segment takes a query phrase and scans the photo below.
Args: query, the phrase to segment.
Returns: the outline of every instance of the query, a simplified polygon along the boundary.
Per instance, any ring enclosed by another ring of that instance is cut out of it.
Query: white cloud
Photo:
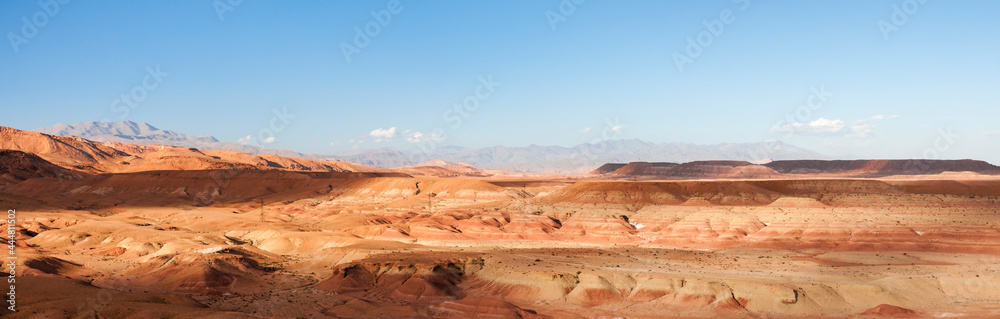
[[[845,128],[846,124],[843,120],[831,120],[823,118],[820,118],[809,123],[800,123],[802,122],[789,123],[782,125],[776,125],[770,130],[773,132],[789,132],[809,134],[835,134],[840,132]]]
[[[622,131],[623,127],[619,125],[618,125],[611,127],[609,130],[609,132],[618,133]]]
[[[236,142],[239,144],[247,144],[252,140],[252,136],[250,135],[245,136],[247,137],[239,138]]]
[[[580,133],[584,133],[584,134],[589,132],[593,129],[590,127],[586,127],[582,129],[581,128]]]
[[[809,135],[839,136],[855,140],[854,143],[861,139],[868,139],[878,134],[876,123],[880,121],[898,119],[902,117],[898,115],[876,115],[871,117],[852,122],[848,125],[845,121],[837,119],[832,119],[820,118],[808,123],[794,122],[796,123],[786,123],[782,125],[775,125],[771,130],[772,132],[793,133],[799,133]]]
[[[388,129],[379,128],[369,132],[369,136],[377,138],[381,138],[388,139],[395,138],[397,135],[397,127],[392,127]]]
[[[329,144],[331,147],[335,147],[339,145],[339,143],[335,141],[334,142],[330,142]]]
[[[862,139],[867,138],[874,134],[875,125],[869,123],[865,121],[858,121],[851,124],[850,133],[846,135],[847,137],[856,138]]]
[[[426,134],[419,132],[414,132],[406,137],[407,141],[411,143],[417,143],[430,141],[439,142],[444,140],[444,138],[437,134]]]
[[[380,143],[384,140],[380,139],[376,139],[375,138],[374,143]]]
[[[252,136],[252,135],[248,135],[245,137],[237,139],[236,143],[244,145],[251,145],[249,144],[254,143],[255,140]],[[262,144],[267,144],[274,143],[277,139],[273,136],[264,139],[259,141]]]

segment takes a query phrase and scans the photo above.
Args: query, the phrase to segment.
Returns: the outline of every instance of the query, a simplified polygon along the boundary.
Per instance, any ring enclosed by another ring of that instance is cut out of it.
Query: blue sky
[[[406,149],[431,140],[441,145],[482,146],[571,145],[611,138],[638,138],[646,141],[706,144],[779,140],[837,157],[906,158],[978,158],[1000,163],[1000,40],[999,2],[993,1],[579,1],[400,1],[232,1],[122,1],[73,1],[67,2],[5,1],[0,4],[0,29],[8,40],[0,49],[0,125],[30,130],[59,123],[130,120],[190,134],[208,134],[229,142],[250,136],[265,147],[328,154],[383,147]],[[368,27],[368,43],[354,41]],[[131,108],[120,99],[123,94],[136,99]],[[357,48],[347,61],[344,46]],[[678,55],[691,60],[678,69]]]

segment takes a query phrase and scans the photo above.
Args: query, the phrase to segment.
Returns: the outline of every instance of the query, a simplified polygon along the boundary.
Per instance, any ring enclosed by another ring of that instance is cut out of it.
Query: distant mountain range
[[[417,151],[404,151],[392,149],[373,149],[343,156],[306,154],[285,150],[268,149],[228,142],[221,142],[210,136],[185,134],[156,128],[148,124],[127,121],[113,123],[91,122],[71,124],[59,124],[34,131],[60,136],[72,135],[100,142],[115,142],[135,144],[157,144],[190,147],[207,150],[229,150],[254,154],[265,154],[312,159],[331,159],[336,158],[364,165],[388,168],[412,166],[431,160],[466,163],[482,168],[515,172],[578,174],[587,173],[607,162],[683,162],[711,160],[755,161],[817,159],[828,159],[824,155],[780,142],[706,145],[679,143],[652,143],[635,139],[606,141],[576,145],[571,147],[530,145],[526,147],[512,147],[498,146],[483,148],[469,148],[453,146],[442,146],[427,154]]]
[[[424,154],[420,152],[407,152],[391,149],[377,149],[339,157],[345,160],[360,164],[381,167],[392,167],[411,166],[427,160],[436,159],[467,163],[483,168],[538,173],[587,173],[607,162],[633,162],[637,161],[658,162],[685,162],[709,160],[765,161],[776,160],[814,159],[828,159],[824,155],[783,143],[759,143],[700,145],[681,143],[652,143],[634,139],[626,140],[611,140],[568,147],[531,145],[526,147],[509,147],[499,146],[484,148],[440,147],[430,154]]]
[[[631,177],[686,178],[790,178],[798,176],[847,177],[873,178],[892,176],[932,175],[949,173],[955,176],[962,174],[967,177],[979,175],[1000,175],[1000,167],[983,161],[971,160],[789,160],[777,161],[759,165],[744,161],[701,161],[682,163],[660,163],[652,162],[608,163],[590,173],[614,177]]]
[[[88,122],[72,124],[59,123],[53,126],[34,130],[38,132],[58,136],[72,135],[102,142],[116,142],[136,144],[152,144],[142,142],[153,142],[157,144],[174,143],[218,143],[219,141],[212,136],[204,135],[191,135],[158,129],[146,123],[137,123],[129,121],[104,123],[100,122]]]

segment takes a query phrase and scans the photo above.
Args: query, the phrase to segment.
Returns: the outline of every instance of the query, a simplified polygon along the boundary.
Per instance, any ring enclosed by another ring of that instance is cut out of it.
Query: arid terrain
[[[996,166],[976,161],[781,161],[762,166],[743,162],[648,163],[608,164],[590,174],[571,176],[516,176],[438,160],[398,169],[376,168],[342,161],[306,159],[157,145],[136,145],[61,137],[0,127],[0,208],[16,211],[17,313],[3,312],[10,318],[94,318],[147,317],[208,318],[718,318],[817,318],[1000,317],[1000,176]]]

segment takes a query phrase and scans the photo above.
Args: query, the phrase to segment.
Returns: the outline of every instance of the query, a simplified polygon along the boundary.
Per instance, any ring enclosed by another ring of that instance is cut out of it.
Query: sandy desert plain
[[[373,168],[350,163],[174,147],[104,143],[0,127],[0,209],[16,211],[16,312],[3,312],[9,318],[323,318],[904,318],[909,317],[980,318],[1000,316],[1000,191],[999,167],[976,161],[777,162],[769,166],[735,162],[611,165],[582,176],[518,176],[488,173],[447,163],[398,169]]]

